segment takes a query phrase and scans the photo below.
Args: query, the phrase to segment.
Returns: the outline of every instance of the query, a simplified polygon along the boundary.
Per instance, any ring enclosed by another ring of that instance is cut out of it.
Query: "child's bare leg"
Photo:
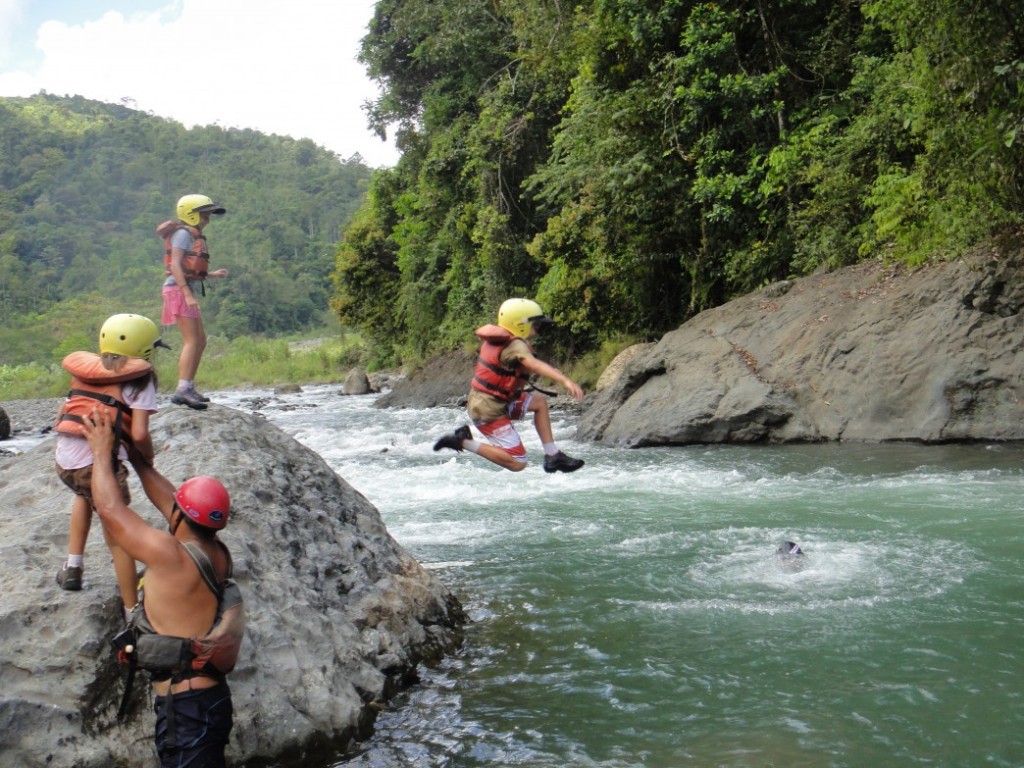
[[[128,609],[134,608],[138,600],[136,562],[128,553],[113,541],[104,527],[104,535],[112,556],[118,586],[124,606]]]
[[[520,471],[526,468],[527,462],[518,460],[502,449],[493,445],[479,441],[474,452],[486,459],[504,468],[514,472]]]
[[[84,551],[92,520],[92,510],[88,501],[83,497],[76,494],[74,498],[69,526],[69,537],[68,556],[57,575],[56,582],[62,589],[70,591],[77,591],[81,589],[84,563]]]
[[[75,495],[70,520],[68,554],[83,556],[92,520],[92,511],[88,502],[84,497]]]
[[[529,402],[528,411],[534,413],[534,425],[537,433],[542,443],[546,446],[554,443],[549,406],[547,400],[544,396],[535,393]]]
[[[527,410],[534,412],[534,425],[542,444],[545,455],[544,468],[546,472],[574,472],[584,465],[585,461],[565,455],[558,447],[554,440],[549,407],[547,400],[542,396],[533,396]]]

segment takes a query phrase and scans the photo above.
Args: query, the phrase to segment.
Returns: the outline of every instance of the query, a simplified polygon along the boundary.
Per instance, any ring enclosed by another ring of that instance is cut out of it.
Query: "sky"
[[[0,96],[29,96],[42,90],[55,95],[74,95],[124,105],[183,123],[187,127],[202,125],[252,129],[265,133],[307,138],[347,159],[358,153],[370,167],[393,166],[399,157],[390,136],[386,143],[369,131],[362,104],[377,97],[378,89],[355,58],[373,12],[374,0],[49,0],[0,0]]]

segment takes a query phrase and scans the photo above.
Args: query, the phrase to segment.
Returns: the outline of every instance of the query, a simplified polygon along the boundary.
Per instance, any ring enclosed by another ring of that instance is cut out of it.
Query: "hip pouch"
[[[135,650],[135,660],[138,668],[152,672],[159,672],[175,674],[182,672],[189,668],[194,655],[191,650],[191,640],[179,637],[150,634],[143,634],[137,638]]]

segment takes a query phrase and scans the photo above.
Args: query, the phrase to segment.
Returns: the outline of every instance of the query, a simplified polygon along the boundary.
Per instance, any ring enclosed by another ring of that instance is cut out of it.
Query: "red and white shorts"
[[[528,411],[532,395],[524,391],[517,400],[508,406],[508,415],[491,421],[483,422],[474,421],[474,425],[487,439],[491,444],[501,449],[517,460],[523,463],[527,461],[526,450],[520,436],[512,422],[521,420]]]

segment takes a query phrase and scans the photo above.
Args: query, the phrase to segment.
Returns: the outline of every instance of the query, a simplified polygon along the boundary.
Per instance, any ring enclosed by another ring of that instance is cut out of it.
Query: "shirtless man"
[[[215,624],[220,600],[200,571],[200,560],[208,559],[218,586],[224,587],[231,574],[231,555],[216,534],[227,523],[231,503],[225,487],[211,477],[193,477],[176,490],[170,482],[144,461],[133,462],[147,493],[167,520],[168,531],[152,527],[124,503],[110,460],[94,462],[92,493],[97,511],[109,535],[134,559],[146,564],[144,591],[138,607],[142,621],[137,623],[144,633],[183,638],[205,638]],[[223,767],[225,749],[233,721],[232,698],[224,675],[233,667],[244,623],[239,604],[227,663],[171,673],[152,672],[156,716],[155,741],[162,765],[197,764]],[[97,408],[84,422],[86,437],[95,457],[110,457],[115,439],[107,411]]]

